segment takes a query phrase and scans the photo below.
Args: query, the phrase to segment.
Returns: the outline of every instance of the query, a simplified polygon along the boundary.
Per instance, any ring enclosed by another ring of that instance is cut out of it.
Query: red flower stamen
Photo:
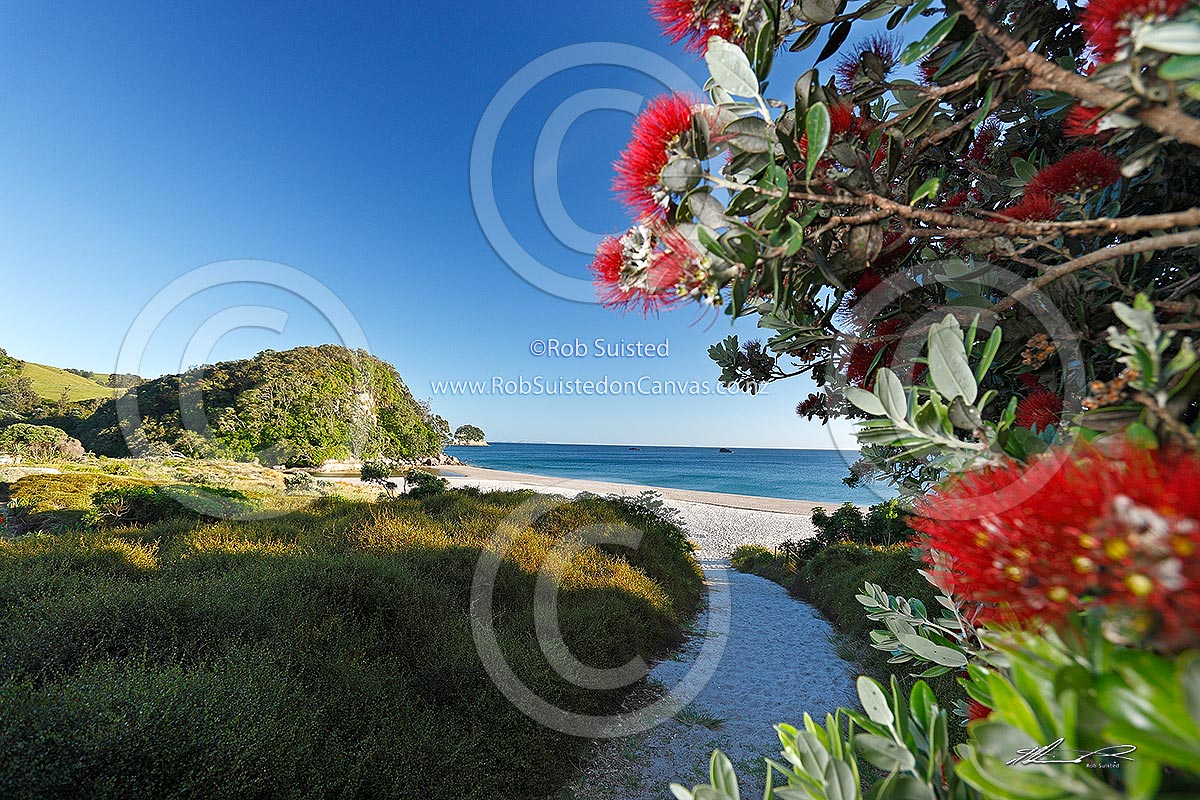
[[[1029,395],[1018,402],[1015,420],[1019,426],[1032,429],[1044,430],[1060,422],[1063,408],[1062,399],[1055,393],[1040,387],[1034,389]]]
[[[1100,125],[1104,117],[1104,109],[1077,104],[1068,111],[1063,120],[1062,127],[1064,135],[1069,138],[1090,138],[1101,134]]]
[[[1028,465],[1012,463],[964,474],[918,504],[911,525],[926,535],[924,546],[950,556],[953,570],[945,577],[952,590],[970,600],[985,604],[982,620],[1058,622],[1071,612],[1099,606],[1113,608],[1121,619],[1137,619],[1158,644],[1171,649],[1200,643],[1200,491],[1200,456],[1194,453],[1131,450],[1112,456],[1086,449],[1082,454],[1062,459],[1057,469],[1047,471],[1043,462]],[[1007,489],[1024,480],[1038,480],[1028,500],[1014,504],[1003,499]],[[947,518],[941,506],[974,509],[973,518]]]
[[[1189,0],[1091,0],[1079,18],[1088,42],[1095,51],[1097,60],[1101,63],[1111,63],[1126,44],[1131,32],[1131,22],[1135,19],[1150,21],[1170,19],[1177,15],[1187,4]]]
[[[613,184],[635,217],[659,217],[663,215],[668,202],[668,194],[660,182],[662,170],[671,159],[673,149],[679,146],[682,137],[691,131],[695,113],[692,101],[679,93],[655,98],[635,120],[630,141],[615,165],[616,177]]]
[[[885,76],[894,67],[899,58],[900,42],[898,38],[885,34],[875,34],[859,44],[857,49],[841,58],[835,70],[836,76],[836,85],[839,91],[846,93],[852,92],[862,64],[862,57],[869,52],[878,58],[883,64]]]
[[[737,41],[735,26],[731,11],[736,10],[736,4],[687,0],[652,0],[650,7],[651,14],[659,23],[665,35],[669,37],[672,43],[685,42],[685,49],[703,55],[707,50],[708,39],[714,34],[729,41]]]

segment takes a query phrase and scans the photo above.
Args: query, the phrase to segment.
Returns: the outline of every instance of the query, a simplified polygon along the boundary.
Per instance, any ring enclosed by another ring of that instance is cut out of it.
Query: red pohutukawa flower
[[[1062,211],[1062,205],[1054,198],[1045,194],[1032,194],[1026,193],[1018,203],[1006,209],[1002,212],[1005,216],[1015,220],[1026,221],[1043,221],[1054,220]]]
[[[1015,413],[1015,421],[1019,426],[1032,429],[1044,430],[1060,422],[1063,408],[1062,399],[1056,394],[1044,388],[1039,387],[1034,389],[1029,395],[1019,401]]]
[[[661,182],[661,172],[677,151],[681,151],[691,131],[696,111],[692,100],[680,94],[672,94],[655,98],[635,120],[630,141],[615,165],[614,190],[619,193],[636,217],[657,217],[663,215],[668,205],[670,194]]]
[[[843,364],[846,378],[850,384],[868,389],[873,386],[875,372],[879,367],[888,366],[894,355],[899,343],[898,339],[883,341],[870,341],[854,343]],[[899,332],[904,324],[898,318],[877,322],[869,326],[860,336],[865,339],[871,339],[891,336]]]
[[[1200,643],[1200,491],[1200,457],[1193,453],[1130,450],[1113,458],[1091,448],[1080,454],[1062,457],[1057,469],[1045,470],[1045,461],[1029,465],[1014,463],[964,474],[916,505],[912,526],[926,535],[923,546],[951,557],[951,572],[942,576],[952,591],[985,605],[983,619],[1005,622],[1060,622],[1068,613],[1093,607],[1109,608],[1108,620],[1122,623],[1121,636],[1149,637],[1160,647],[1175,649]],[[1041,481],[1025,502],[1013,504],[1002,499],[1007,489],[1023,480]],[[975,509],[974,518],[947,518],[941,505]]]
[[[1187,5],[1188,0],[1091,0],[1079,18],[1088,42],[1094,48],[1097,60],[1101,63],[1108,63],[1114,60],[1127,42],[1131,32],[1132,20],[1158,21],[1173,18]]]
[[[1023,197],[1018,203],[1002,212],[1007,217],[1020,220],[1053,220],[1062,210],[1062,205],[1057,201],[1057,196],[1106,187],[1119,180],[1121,163],[1118,159],[1104,153],[1097,148],[1087,147],[1072,152],[1059,161],[1040,170],[1028,183]]]
[[[606,307],[640,311],[645,314],[674,305],[701,282],[700,272],[704,265],[702,257],[683,235],[671,228],[659,229],[640,224],[632,227],[620,237],[607,237],[600,244],[590,267],[599,298]]]
[[[1104,109],[1076,104],[1068,111],[1063,120],[1062,127],[1064,135],[1069,138],[1092,138],[1102,134],[1101,126],[1104,116]]]
[[[833,103],[828,106],[830,121],[830,132],[832,137],[853,137],[865,143],[874,126],[873,120],[859,116],[854,107],[845,103]],[[872,158],[872,169],[876,169],[881,165],[887,154],[887,144],[880,144]],[[807,156],[808,148],[807,132],[801,128],[797,146],[802,156]],[[792,169],[795,174],[803,174],[804,164],[793,164]],[[826,165],[832,164],[832,158],[826,157],[820,163]]]
[[[968,703],[967,715],[968,721],[976,721],[989,719],[992,709],[974,699],[970,699]]]
[[[994,119],[988,119],[977,129],[967,152],[970,159],[983,165],[989,164],[994,156],[994,147],[1000,137],[1001,129],[999,122]]]
[[[885,75],[895,66],[899,58],[900,42],[898,38],[887,34],[875,34],[860,43],[856,50],[843,56],[836,67],[836,86],[840,92],[847,93],[851,92],[862,67],[864,56],[868,54],[878,59]]]
[[[672,43],[684,42],[687,50],[701,54],[706,53],[708,40],[713,35],[732,41],[737,40],[733,15],[737,10],[737,3],[707,0],[651,0],[650,11]]]
[[[1028,184],[1026,191],[1054,195],[1078,192],[1083,190],[1103,188],[1116,182],[1120,177],[1121,161],[1093,147],[1086,147],[1072,152],[1059,161],[1040,170]]]

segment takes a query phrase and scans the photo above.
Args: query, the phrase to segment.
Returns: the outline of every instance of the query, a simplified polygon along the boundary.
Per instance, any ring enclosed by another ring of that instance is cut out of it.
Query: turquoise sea
[[[894,490],[881,482],[851,490],[842,483],[857,452],[825,450],[737,448],[726,454],[713,447],[679,447],[510,443],[498,442],[486,447],[446,447],[446,452],[473,466],[556,477],[574,478],[821,502],[869,504],[897,496]]]

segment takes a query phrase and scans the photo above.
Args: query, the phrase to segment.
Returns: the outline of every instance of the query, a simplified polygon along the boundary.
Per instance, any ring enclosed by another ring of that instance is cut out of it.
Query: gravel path
[[[762,797],[765,757],[778,757],[780,746],[773,726],[781,721],[799,725],[806,711],[818,719],[842,705],[856,705],[852,666],[835,655],[829,639],[833,631],[811,606],[792,599],[781,586],[765,579],[734,571],[724,557],[734,545],[749,541],[770,544],[812,530],[806,518],[673,502],[684,514],[693,539],[701,546],[700,559],[708,583],[711,606],[693,628],[708,631],[710,613],[725,613],[719,600],[727,588],[729,623],[719,667],[696,700],[683,712],[640,735],[598,743],[593,763],[563,794],[564,800],[653,800],[670,797],[669,784],[674,781],[689,786],[707,782],[708,761],[714,749],[721,749],[733,762],[739,775],[743,797]],[[670,688],[688,672],[705,640],[696,634],[673,659],[656,664],[649,677]]]

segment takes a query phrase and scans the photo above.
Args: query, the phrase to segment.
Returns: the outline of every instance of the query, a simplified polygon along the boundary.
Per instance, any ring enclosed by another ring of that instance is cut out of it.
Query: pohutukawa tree
[[[879,471],[918,491],[954,466],[1002,454],[1024,460],[1061,440],[1068,424],[1090,436],[1134,425],[1136,436],[1197,446],[1194,402],[1200,385],[1191,362],[1149,376],[1109,339],[1110,326],[1129,327],[1113,310],[1114,301],[1131,305],[1140,294],[1162,340],[1200,326],[1196,265],[1200,235],[1200,9],[1185,0],[1098,0],[1085,6],[1021,0],[791,1],[653,0],[650,10],[670,38],[706,59],[711,74],[706,97],[663,96],[651,102],[634,124],[631,141],[616,164],[615,189],[629,210],[632,226],[601,244],[592,268],[603,301],[614,307],[650,312],[692,301],[737,317],[754,316],[769,335],[765,345],[730,337],[710,350],[726,382],[753,391],[765,382],[808,373],[819,389],[798,405],[803,417],[866,417],[858,476]],[[813,50],[815,65],[785,90],[766,82],[782,55]],[[881,408],[863,392],[884,397],[916,387],[908,409]],[[979,396],[965,397],[953,375],[970,361]],[[967,330],[952,344],[946,314]],[[877,382],[880,367],[891,367],[899,381]],[[1179,338],[1172,347],[1190,359],[1191,345]]]
[[[920,677],[965,671],[967,741],[952,749],[948,709],[921,680],[906,695],[860,677],[861,711],[844,709],[824,723],[778,727],[784,757],[766,772],[786,784],[767,796],[827,799],[1134,798],[1200,796],[1200,512],[1195,487],[1200,477],[1200,360],[1187,332],[1200,328],[1200,8],[1194,0],[994,0],[653,0],[650,9],[670,38],[705,58],[711,74],[704,97],[667,96],[649,103],[616,167],[616,190],[630,211],[632,226],[601,245],[592,267],[600,295],[609,306],[652,312],[692,301],[757,321],[769,338],[742,344],[734,335],[710,349],[725,382],[752,392],[766,382],[807,373],[819,388],[797,407],[806,418],[856,417],[864,456],[849,481],[880,472],[917,495],[912,525],[941,609],[929,609],[868,583],[857,598],[882,625],[871,641],[897,664],[924,664]],[[671,788],[680,800],[737,798],[737,778],[727,757],[714,753],[709,786]],[[781,55],[817,49],[793,86],[767,85]],[[1013,756],[1062,743],[1091,757],[1032,763]],[[1129,749],[1105,771],[1083,762]]]

